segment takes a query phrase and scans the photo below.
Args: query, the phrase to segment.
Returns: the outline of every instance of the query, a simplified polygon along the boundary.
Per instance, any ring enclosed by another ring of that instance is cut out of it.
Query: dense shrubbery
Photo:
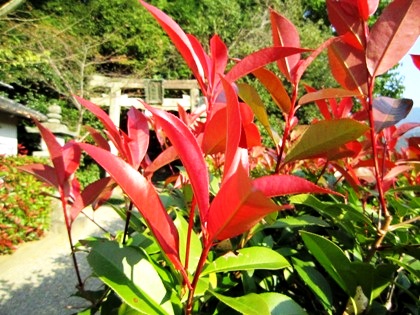
[[[43,178],[58,190],[71,246],[80,295],[93,303],[79,314],[111,314],[235,314],[280,315],[331,314],[418,314],[419,302],[420,255],[418,226],[419,214],[419,138],[410,138],[406,146],[398,151],[397,143],[404,134],[420,124],[395,125],[411,111],[412,101],[374,95],[375,79],[393,67],[418,37],[420,26],[417,16],[420,0],[396,0],[387,7],[371,28],[368,21],[379,3],[375,0],[345,1],[327,0],[328,16],[338,34],[313,50],[301,48],[299,31],[287,18],[272,10],[270,16],[274,45],[251,54],[231,64],[227,47],[217,35],[211,38],[208,53],[194,36],[188,35],[170,18],[156,7],[140,1],[165,30],[196,78],[206,102],[206,107],[187,113],[181,106],[176,116],[142,102],[150,116],[133,107],[128,111],[126,132],[116,127],[106,112],[88,100],[75,96],[75,100],[99,119],[105,128],[89,130],[96,144],[74,141],[61,146],[49,130],[38,123],[41,134],[51,153],[53,166],[27,165],[21,169]],[[72,223],[86,206],[96,207],[107,200],[117,185],[123,190],[126,203],[113,206],[126,222],[125,232],[82,240],[76,248],[70,235]],[[318,90],[301,82],[302,74],[322,50],[327,50],[331,71],[341,87]],[[283,134],[277,134],[268,117],[265,104],[253,86],[242,83],[241,78],[253,74],[268,91],[284,121]],[[95,181],[81,190],[76,171],[83,151],[96,161],[109,176]],[[75,250],[88,251],[87,260],[93,272],[104,284],[94,294],[86,290],[78,268]],[[165,181],[165,188],[152,181],[153,173],[176,160],[182,163]],[[322,118],[306,122],[299,121],[298,109],[313,103]],[[156,132],[163,151],[155,159],[149,157],[150,127]],[[262,146],[260,134],[254,122],[254,114],[275,144],[274,148]],[[273,62],[290,85],[286,88],[279,76],[265,66]],[[118,156],[112,153],[109,142],[117,149]],[[306,91],[300,98],[299,88]],[[418,66],[420,57],[413,56]]]
[[[0,156],[0,242],[0,254],[10,253],[15,249],[17,244],[27,241],[39,239],[45,232],[48,228],[50,223],[51,199],[46,195],[53,192],[52,189],[32,176],[18,171],[17,167],[23,165],[36,162],[40,163],[45,161],[45,159],[35,158],[26,156],[10,157]]]

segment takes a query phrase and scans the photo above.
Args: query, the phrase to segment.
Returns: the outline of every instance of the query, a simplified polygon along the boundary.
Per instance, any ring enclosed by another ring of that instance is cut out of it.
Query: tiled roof
[[[4,112],[23,117],[31,119],[34,118],[40,121],[45,121],[47,120],[47,116],[39,112],[29,108],[12,100],[11,99],[0,96],[0,112]]]

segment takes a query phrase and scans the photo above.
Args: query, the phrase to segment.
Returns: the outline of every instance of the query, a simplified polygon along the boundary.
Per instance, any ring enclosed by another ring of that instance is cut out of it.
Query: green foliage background
[[[72,93],[86,98],[93,93],[85,88],[91,74],[96,73],[112,76],[130,76],[140,78],[186,79],[191,78],[191,73],[159,26],[139,4],[137,0],[59,0],[39,1],[27,1],[8,16],[0,16],[0,81],[13,85],[16,89],[5,91],[11,97],[19,100],[31,107],[45,113],[50,103],[57,103],[63,107],[64,120],[72,130],[80,131],[82,122],[92,122],[71,98]],[[167,13],[188,33],[194,34],[205,46],[213,34],[218,34],[229,48],[230,57],[240,58],[252,52],[271,44],[269,8],[273,8],[291,20],[299,30],[302,47],[315,48],[332,34],[326,16],[325,1],[308,0],[206,0],[200,1],[186,0],[153,0],[149,2]],[[316,59],[302,81],[316,88],[335,85],[328,67],[328,59],[325,53]],[[398,72],[393,72],[386,78],[388,83],[378,84],[380,94],[398,96],[403,91]],[[317,116],[317,111],[309,105],[303,108],[299,114],[302,122],[308,122]],[[279,120],[279,113],[268,97],[264,101],[273,120]],[[280,130],[282,121],[277,122]]]

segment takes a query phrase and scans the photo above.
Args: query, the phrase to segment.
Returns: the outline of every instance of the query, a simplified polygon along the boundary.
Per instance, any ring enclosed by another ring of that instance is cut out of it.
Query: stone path
[[[56,219],[63,215],[59,213],[53,216],[52,230],[41,240],[27,243],[22,245],[11,255],[0,256],[0,315],[68,315],[76,313],[89,304],[83,299],[71,296],[76,290],[77,279],[73,267],[67,235],[63,223]],[[99,224],[107,230],[113,232],[123,229],[123,222],[111,207],[103,207],[94,212],[84,211]],[[72,236],[75,242],[91,235],[101,236],[104,232],[82,214],[76,221],[73,226]],[[83,280],[91,274],[84,253],[78,253],[78,258]],[[88,279],[87,284],[91,286],[99,286],[96,279]]]

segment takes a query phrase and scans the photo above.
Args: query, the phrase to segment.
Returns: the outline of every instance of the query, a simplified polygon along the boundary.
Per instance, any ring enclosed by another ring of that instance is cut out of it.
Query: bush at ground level
[[[0,254],[6,254],[10,253],[15,249],[17,244],[27,241],[39,239],[49,227],[50,219],[51,201],[48,195],[54,191],[31,175],[18,171],[17,166],[26,165],[32,163],[45,163],[44,159],[27,156],[10,157],[0,156]]]

